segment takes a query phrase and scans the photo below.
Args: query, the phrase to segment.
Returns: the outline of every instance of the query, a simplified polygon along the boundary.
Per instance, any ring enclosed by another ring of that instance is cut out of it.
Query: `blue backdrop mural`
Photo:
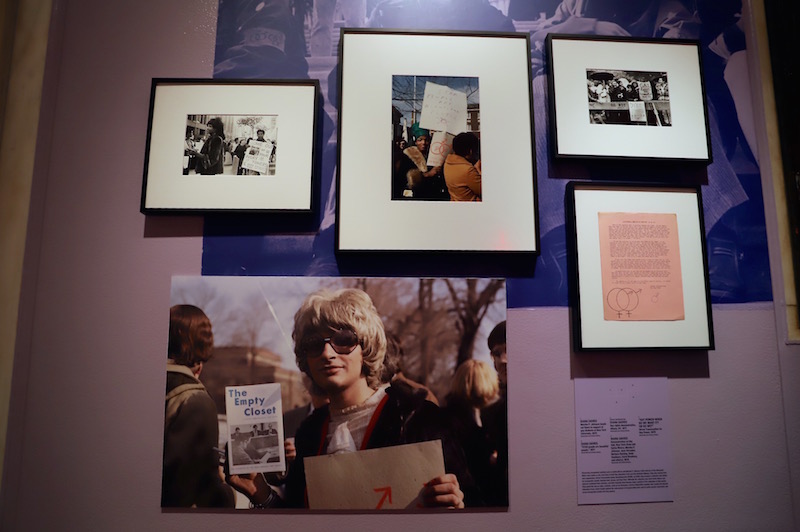
[[[533,276],[507,280],[508,302],[510,307],[567,306],[567,269],[564,192],[567,181],[574,179],[655,180],[702,183],[712,302],[737,303],[772,300],[763,205],[755,146],[744,35],[740,25],[741,1],[735,0],[607,0],[592,2],[577,0],[488,1],[484,0],[220,0],[214,76],[218,78],[317,78],[324,97],[322,128],[320,217],[299,235],[293,227],[277,227],[256,219],[215,216],[206,217],[202,270],[203,275],[339,275],[334,249],[337,93],[337,49],[340,26],[449,30],[520,31],[531,34],[535,135],[541,250]],[[554,162],[549,158],[547,96],[544,39],[549,32],[559,33],[700,39],[714,162],[703,168],[637,163]],[[469,271],[449,271],[448,275],[475,275],[478,265]],[[380,275],[392,275],[391,267],[381,269]],[[367,264],[360,274],[371,274]]]

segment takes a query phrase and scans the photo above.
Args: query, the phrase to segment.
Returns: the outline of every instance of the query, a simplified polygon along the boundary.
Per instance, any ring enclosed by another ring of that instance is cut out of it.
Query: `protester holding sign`
[[[293,335],[297,366],[312,378],[313,386],[325,391],[331,403],[316,410],[301,424],[296,434],[297,459],[289,471],[284,500],[258,475],[228,476],[230,484],[249,497],[254,507],[305,507],[306,479],[303,458],[387,447],[411,443],[441,440],[446,474],[430,479],[419,492],[419,506],[464,508],[466,492],[467,504],[478,504],[475,485],[465,463],[463,451],[449,430],[443,412],[435,405],[425,399],[425,392],[399,384],[382,383],[383,364],[387,343],[383,323],[368,294],[358,289],[344,289],[333,292],[325,290],[309,295],[296,313]],[[328,490],[340,490],[347,487],[339,484],[323,487]],[[395,468],[404,468],[403,463],[397,463]]]
[[[455,136],[453,140],[453,153],[447,155],[444,166],[444,177],[450,196],[451,201],[482,201],[481,167],[480,156],[480,140],[472,132],[464,132]]]

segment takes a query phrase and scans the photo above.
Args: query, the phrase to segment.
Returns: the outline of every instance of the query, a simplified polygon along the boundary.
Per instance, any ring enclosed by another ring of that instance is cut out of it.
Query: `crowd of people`
[[[590,123],[623,124],[638,123],[659,126],[671,126],[671,112],[669,104],[669,90],[665,73],[638,73],[638,79],[630,73],[626,75],[616,75],[611,72],[597,71],[587,78],[587,93],[590,104]],[[641,102],[640,115],[635,120],[628,106],[623,105],[628,102]]]
[[[622,76],[609,79],[587,79],[587,85],[589,101],[599,102],[644,101],[658,100],[665,101],[669,100],[669,92],[665,74],[659,76],[654,80],[635,80]]]
[[[448,153],[442,164],[434,166],[428,165],[429,156],[431,151],[431,134],[429,130],[421,128],[417,122],[410,128],[412,144],[408,145],[403,138],[395,139],[392,144],[392,200],[453,201],[482,201],[482,182],[480,148],[480,139],[472,132],[461,132],[452,139],[452,152]]]
[[[256,138],[250,137],[227,139],[224,130],[224,126],[220,118],[212,118],[208,123],[204,135],[195,129],[188,129],[184,143],[184,153],[183,174],[216,175],[227,173],[239,175],[262,175],[262,172],[242,167],[246,155],[256,156],[263,146],[271,145],[271,151],[268,158],[268,166],[265,175],[273,175],[275,171],[275,164],[277,148],[277,141],[265,139],[265,129],[256,130]],[[230,166],[230,172],[225,172],[225,166]],[[268,142],[270,144],[258,144]]]
[[[229,475],[216,454],[216,408],[198,378],[204,362],[209,359],[213,340],[210,322],[201,310],[190,305],[177,305],[171,309],[162,496],[162,506],[232,506],[231,487],[247,496],[254,508],[307,506],[303,458],[436,440],[441,441],[446,473],[428,480],[419,493],[416,507],[508,506],[508,483],[505,321],[497,325],[488,337],[488,347],[495,367],[469,358],[455,370],[450,392],[442,407],[428,388],[407,378],[402,371],[403,350],[400,339],[386,332],[381,318],[368,295],[357,288],[334,291],[324,290],[309,295],[295,315],[292,335],[297,366],[306,377],[313,404],[284,413],[287,471],[282,475]],[[189,395],[178,408],[174,403],[176,386],[190,385]],[[188,326],[183,316],[187,313],[193,317]],[[172,377],[177,371],[182,376],[179,383]],[[241,430],[234,440],[243,440]]]

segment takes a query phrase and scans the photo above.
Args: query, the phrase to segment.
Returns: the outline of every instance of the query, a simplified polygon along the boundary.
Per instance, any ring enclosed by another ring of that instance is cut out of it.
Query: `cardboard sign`
[[[431,130],[446,131],[455,135],[462,132],[467,131],[467,94],[443,85],[427,82],[425,86],[420,122],[420,127]]]
[[[445,473],[441,440],[347,453],[304,458],[309,509],[357,509],[361,510],[398,509],[414,508],[418,503],[416,499],[425,483]]]

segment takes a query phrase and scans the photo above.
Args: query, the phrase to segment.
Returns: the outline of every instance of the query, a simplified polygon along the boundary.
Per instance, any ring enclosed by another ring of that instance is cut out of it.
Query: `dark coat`
[[[179,410],[169,419],[165,419],[161,506],[166,507],[234,507],[233,491],[220,480],[218,468],[219,460],[214,447],[218,445],[218,431],[217,411],[213,400],[205,389],[194,389],[183,393],[189,395],[182,398]],[[180,385],[199,383],[191,375],[174,371],[167,371],[167,394]]]
[[[207,175],[215,175],[223,173],[224,148],[224,143],[222,138],[215,135],[206,141],[201,149],[196,170],[198,174]]]
[[[507,400],[505,392],[501,392],[501,399],[481,410],[481,418],[491,446],[497,453],[497,461],[495,471],[491,478],[492,486],[487,491],[487,502],[493,506],[508,506],[508,429]]]
[[[493,505],[503,506],[496,503],[496,484],[495,480],[497,465],[491,458],[496,449],[487,429],[477,424],[471,406],[451,395],[447,399],[447,405],[444,410],[452,427],[454,434],[460,443],[464,451],[467,465],[481,493],[482,498]]]

